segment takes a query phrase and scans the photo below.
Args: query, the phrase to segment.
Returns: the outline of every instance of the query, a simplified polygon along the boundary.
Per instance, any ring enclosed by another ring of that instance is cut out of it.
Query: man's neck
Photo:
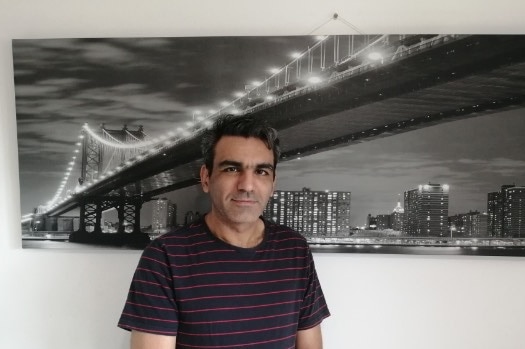
[[[229,224],[221,220],[211,212],[205,216],[205,221],[211,233],[219,239],[233,246],[244,248],[251,248],[255,247],[261,243],[264,237],[264,222],[260,219],[253,223],[237,224]]]

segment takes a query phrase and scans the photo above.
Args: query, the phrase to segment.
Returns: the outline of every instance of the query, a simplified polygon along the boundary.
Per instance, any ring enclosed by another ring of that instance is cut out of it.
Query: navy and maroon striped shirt
[[[265,222],[265,236],[263,242],[254,248],[238,248],[221,241],[211,234],[202,219],[197,223],[157,238],[144,251],[134,276],[125,306],[118,325],[125,329],[167,335],[177,336],[177,348],[233,348],[280,349],[295,348],[296,331],[314,327],[330,315],[316,273],[312,256],[304,237],[289,228]]]

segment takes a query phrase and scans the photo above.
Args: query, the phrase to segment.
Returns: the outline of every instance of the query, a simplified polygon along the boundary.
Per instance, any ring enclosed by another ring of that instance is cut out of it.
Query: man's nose
[[[250,192],[254,189],[254,179],[255,181],[254,174],[250,171],[242,171],[239,177],[238,178],[238,190]]]

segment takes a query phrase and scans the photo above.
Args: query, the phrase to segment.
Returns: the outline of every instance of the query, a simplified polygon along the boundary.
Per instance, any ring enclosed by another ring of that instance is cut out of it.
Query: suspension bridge
[[[148,137],[143,127],[112,130],[102,125],[98,131],[84,124],[64,176],[54,196],[43,208],[41,214],[47,217],[55,217],[80,208],[80,225],[76,237],[100,233],[102,211],[117,209],[119,220],[119,233],[124,233],[124,226],[133,226],[133,233],[140,233],[140,210],[143,203],[163,193],[197,184],[200,164],[200,141],[203,130],[221,115],[231,114],[240,116],[251,115],[267,119],[279,132],[282,142],[282,161],[380,137],[384,137],[445,122],[521,107],[525,104],[525,36],[477,35],[350,35],[321,37],[317,44],[297,54],[292,61],[272,71],[270,76],[261,81],[254,81],[233,100],[206,114],[194,113],[185,128],[177,128],[155,137]],[[34,220],[34,216],[28,215],[25,220]]]

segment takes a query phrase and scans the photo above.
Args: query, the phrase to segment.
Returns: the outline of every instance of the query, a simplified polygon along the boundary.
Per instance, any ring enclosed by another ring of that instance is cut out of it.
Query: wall
[[[0,0],[0,296],[0,348],[62,349],[71,348],[127,348],[129,335],[115,326],[124,301],[130,278],[139,256],[138,252],[109,250],[63,251],[21,249],[18,219],[19,213],[16,130],[10,39],[15,38],[149,36],[309,34],[315,28],[329,21],[334,12],[363,31],[370,33],[401,33],[430,32],[463,33],[525,33],[525,2],[505,0],[485,2],[448,0],[436,1],[385,0],[353,2],[347,0],[254,2],[239,0],[214,1],[160,0],[153,1],[121,0],[112,1]],[[315,254],[317,267],[333,316],[324,322],[325,348],[404,348],[477,348],[523,348],[522,335],[525,322],[525,259],[516,258],[332,254]],[[352,33],[351,29],[340,21],[332,21],[314,34],[330,32]]]

